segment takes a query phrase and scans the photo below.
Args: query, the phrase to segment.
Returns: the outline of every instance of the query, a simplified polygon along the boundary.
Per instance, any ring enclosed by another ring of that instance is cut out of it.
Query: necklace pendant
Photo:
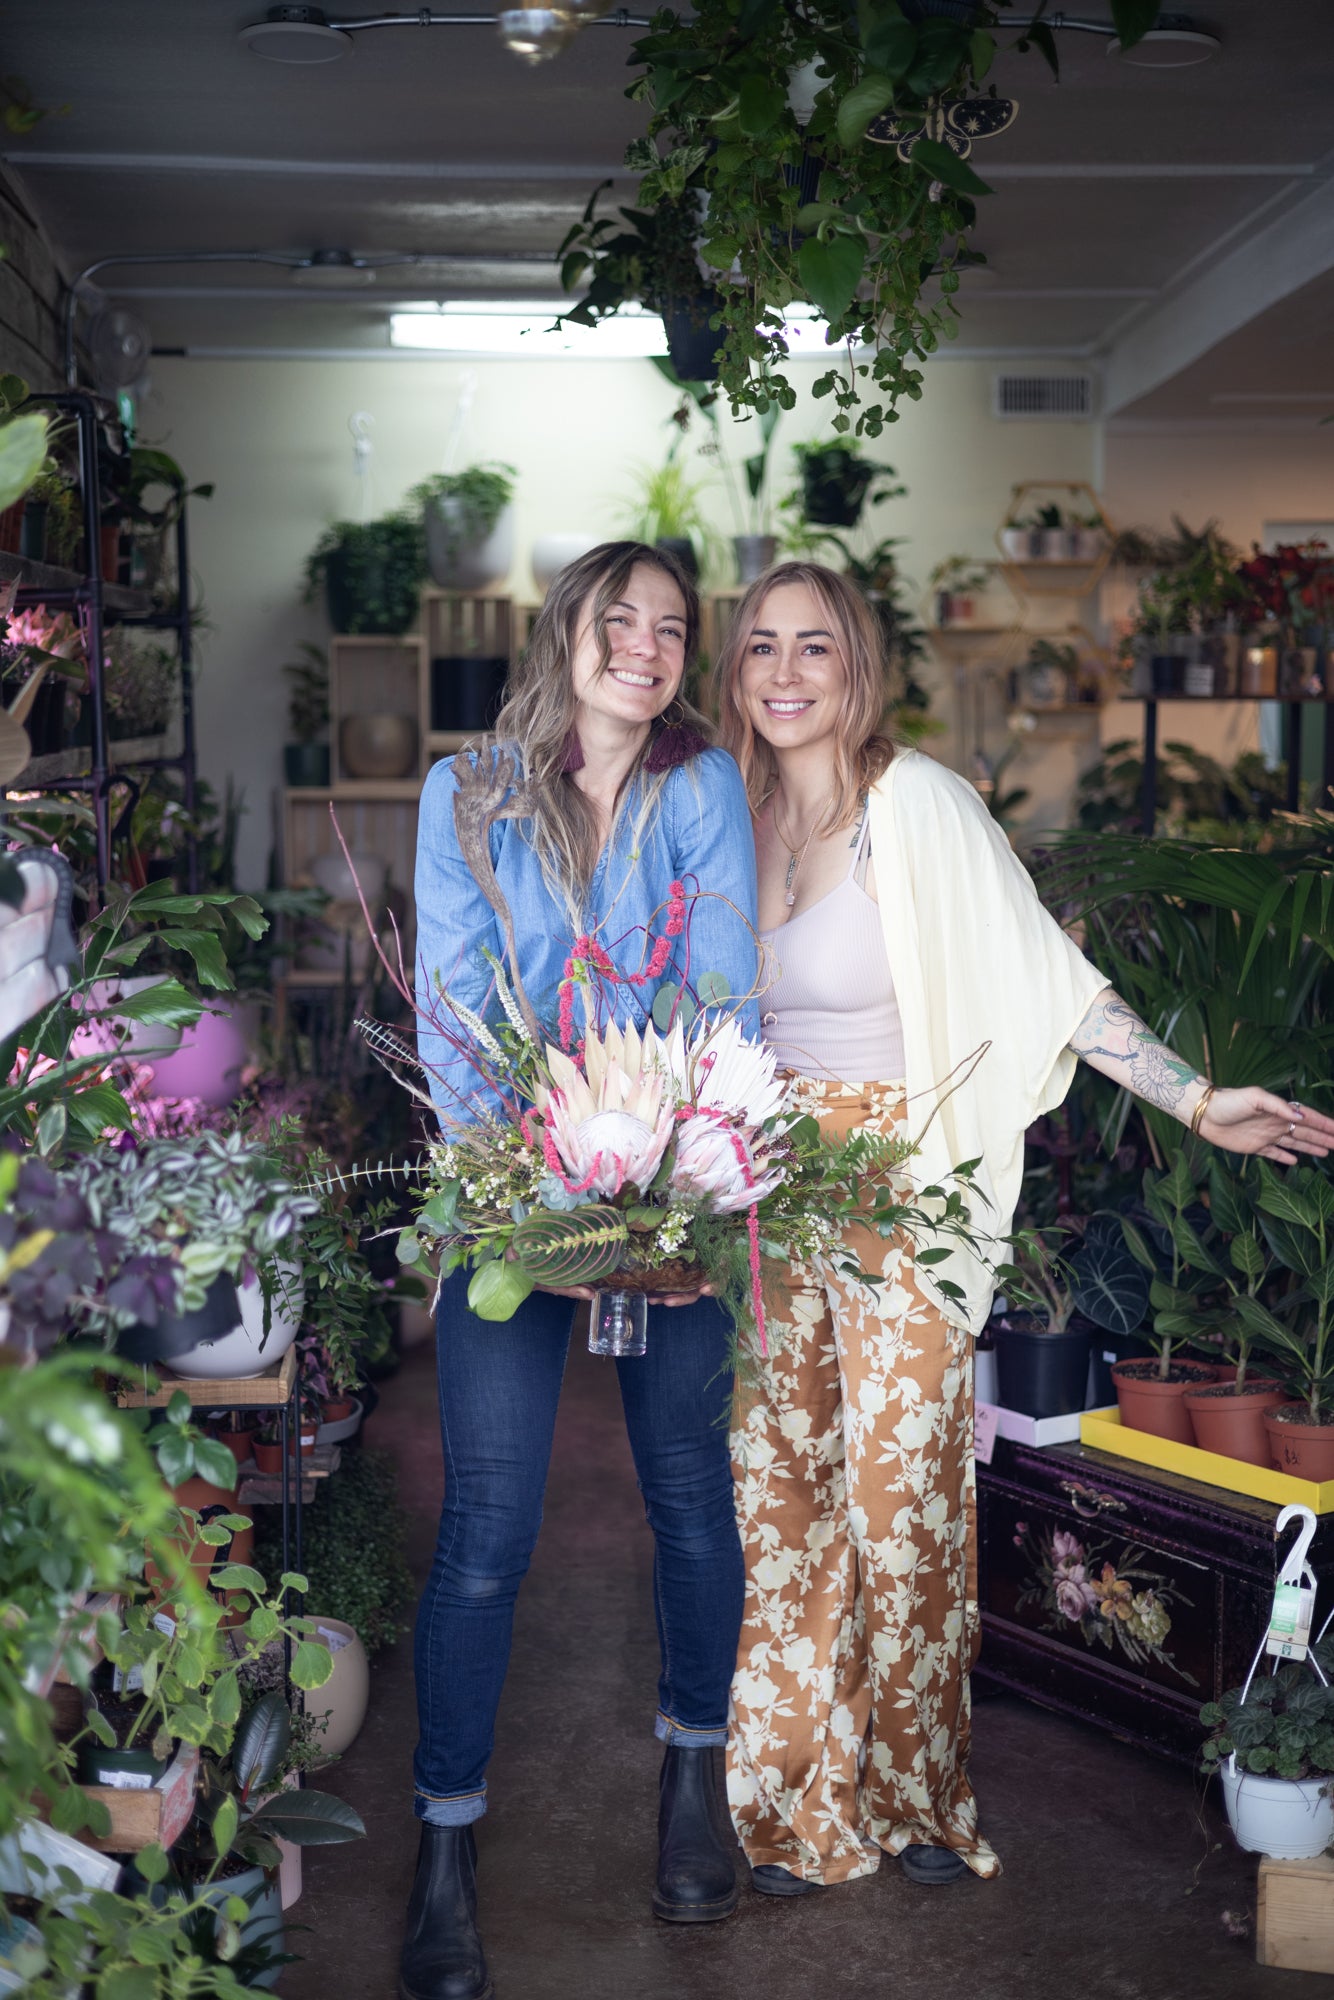
[[[789,889],[785,897],[785,903],[788,908],[792,908],[795,903],[795,893]]]

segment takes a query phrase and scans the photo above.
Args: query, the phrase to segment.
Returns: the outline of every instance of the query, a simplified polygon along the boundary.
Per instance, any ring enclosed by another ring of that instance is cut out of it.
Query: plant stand
[[[118,1403],[125,1408],[165,1409],[177,1393],[184,1393],[192,1407],[213,1410],[276,1410],[279,1414],[280,1440],[286,1458],[289,1442],[297,1435],[299,1418],[299,1375],[297,1349],[291,1348],[280,1362],[260,1376],[210,1379],[167,1378],[155,1392],[148,1389],[149,1371],[145,1370],[141,1388],[120,1387],[116,1393]],[[282,1508],[281,1535],[283,1572],[302,1569],[302,1513],[308,1482],[305,1476],[294,1480],[252,1481],[250,1486],[273,1486],[274,1494],[253,1497],[277,1499]],[[287,1615],[299,1615],[300,1605],[289,1591],[284,1597]],[[285,1645],[286,1662],[290,1668],[290,1640]],[[244,1497],[238,1473],[237,1502]]]
[[[1304,1860],[1278,1860],[1263,1856],[1259,1865],[1257,1905],[1256,1959],[1262,1965],[1334,1974],[1334,1856],[1327,1854]]]
[[[1080,1444],[1028,1445],[997,1437],[991,1463],[978,1465],[979,1581],[983,1639],[978,1673],[987,1681],[1193,1766],[1199,1760],[1199,1706],[1243,1681],[1251,1663],[1254,1633],[1268,1617],[1277,1571],[1274,1530],[1278,1504],[1209,1486],[1174,1472],[1158,1470]],[[1041,1587],[1063,1555],[1103,1589],[1105,1568],[1130,1587],[1123,1600],[1141,1632],[1156,1633],[1158,1643],[1123,1645],[1095,1604],[1083,1619],[1067,1615],[1078,1608],[1070,1593]],[[1321,1516],[1308,1558],[1322,1592],[1334,1581],[1334,1516]]]

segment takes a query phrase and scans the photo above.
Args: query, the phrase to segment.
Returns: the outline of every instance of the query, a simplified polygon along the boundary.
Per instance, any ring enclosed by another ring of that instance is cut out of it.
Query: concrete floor
[[[649,1586],[650,1549],[629,1460],[612,1367],[578,1349],[567,1373],[543,1535],[522,1597],[490,1786],[491,1812],[479,1829],[482,1925],[499,2000],[836,2000],[891,1995],[902,2000],[1329,2000],[1327,1977],[1257,1967],[1250,1938],[1257,1864],[1234,1848],[1216,1801],[1185,1771],[1008,1696],[978,1700],[973,1770],[985,1827],[1005,1866],[1001,1879],[917,1889],[887,1860],[877,1877],[789,1905],[744,1892],[738,1912],[720,1926],[672,1928],[651,1917],[658,1748],[651,1736],[656,1668]],[[288,1945],[303,1957],[281,1981],[286,2000],[394,2000],[396,1955],[417,1836],[409,1802],[415,1724],[410,1649],[404,1640],[375,1665],[369,1719],[353,1750],[318,1782],[354,1802],[367,1824],[368,1840],[305,1853],[306,1888]],[[417,1574],[428,1568],[441,1477],[431,1351],[417,1349],[385,1388],[369,1439],[396,1452]]]

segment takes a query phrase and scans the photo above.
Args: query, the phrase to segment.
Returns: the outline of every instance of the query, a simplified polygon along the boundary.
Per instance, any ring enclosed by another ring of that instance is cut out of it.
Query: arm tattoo
[[[1149,1104],[1181,1117],[1182,1102],[1193,1085],[1205,1081],[1189,1063],[1172,1052],[1120,996],[1111,990],[1094,1001],[1068,1045],[1080,1057]]]

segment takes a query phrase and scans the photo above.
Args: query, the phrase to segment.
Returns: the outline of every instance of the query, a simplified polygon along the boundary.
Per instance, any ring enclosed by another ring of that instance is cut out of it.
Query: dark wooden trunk
[[[1140,1466],[1077,1444],[1039,1448],[998,1440],[992,1464],[977,1466],[983,1644],[977,1672],[982,1678],[1179,1760],[1195,1762],[1203,1736],[1198,1707],[1245,1679],[1268,1613],[1277,1569],[1274,1523],[1281,1508]],[[1309,1555],[1326,1609],[1334,1570],[1334,1516],[1322,1517]],[[1083,1617],[1073,1616],[1081,1597],[1087,1601]],[[1165,1614],[1171,1629],[1157,1629]]]

